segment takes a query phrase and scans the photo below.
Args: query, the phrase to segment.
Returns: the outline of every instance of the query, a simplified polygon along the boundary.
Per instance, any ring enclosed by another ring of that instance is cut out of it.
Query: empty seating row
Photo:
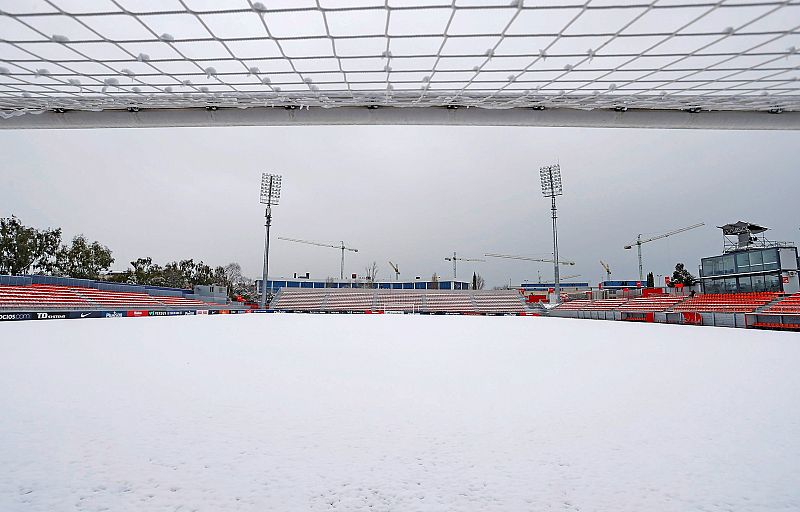
[[[576,311],[584,309],[591,301],[587,299],[579,299],[577,300],[573,300],[561,303],[555,309],[561,310]]]
[[[664,294],[661,295],[653,295],[646,297],[637,297],[630,300],[618,308],[619,311],[628,312],[662,312],[674,307],[687,297]]]
[[[121,292],[112,292],[88,288],[83,288],[75,291],[92,303],[103,306],[121,306],[126,305],[135,306],[150,307],[163,306],[163,303],[154,297],[143,293]]]
[[[347,291],[341,290],[330,292],[327,298],[327,302],[324,305],[322,309],[334,311],[362,311],[372,309],[374,298],[374,293],[370,292],[356,291]]]
[[[630,299],[623,298],[619,299],[603,299],[595,300],[581,299],[564,302],[555,308],[559,310],[582,311],[590,310],[603,311],[609,311],[617,308],[626,303]]]
[[[421,309],[433,312],[475,312],[476,308],[469,294],[460,292],[454,293],[430,293],[425,295],[425,302]]]
[[[764,310],[764,313],[773,313],[782,314],[786,313],[793,314],[800,314],[800,293],[790,295],[777,302]]]
[[[392,291],[379,291],[376,293],[375,306],[377,310],[413,312],[421,310],[425,299],[425,293],[414,291],[408,291],[401,293],[395,293]]]
[[[34,284],[21,286],[0,286],[0,308],[79,308],[83,309],[98,308],[135,308],[200,307],[219,306],[219,304],[207,303],[200,300],[177,297],[151,296],[145,293],[108,291],[92,288]]]
[[[59,307],[63,306],[72,307],[88,307],[92,305],[84,298],[65,287],[39,285],[29,286],[0,286],[0,308],[39,307]]]
[[[283,310],[364,311],[371,310],[386,311],[476,313],[521,313],[525,311],[525,306],[522,298],[516,290],[481,291],[433,291],[421,292],[417,290],[315,290],[311,291],[282,289],[271,303],[273,309]]]
[[[767,292],[758,292],[756,293],[714,294],[704,294],[689,298],[685,301],[678,304],[673,308],[674,311],[685,312],[718,312],[741,313],[753,312],[757,309],[767,304],[779,296],[777,293]]]
[[[283,290],[272,304],[273,309],[311,311],[316,310],[320,310],[327,296],[327,292],[317,291]]]
[[[475,294],[473,297],[476,307],[479,312],[487,312],[520,313],[525,311],[525,305],[518,293],[512,291],[510,292],[498,291],[495,293]]]

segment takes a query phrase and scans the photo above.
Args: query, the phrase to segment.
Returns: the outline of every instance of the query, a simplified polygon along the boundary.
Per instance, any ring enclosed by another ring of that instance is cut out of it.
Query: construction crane
[[[500,254],[486,253],[485,256],[489,257],[521,260],[530,261],[551,263],[555,263],[555,260],[551,259],[541,258],[536,258],[523,256],[511,255]],[[560,265],[575,265],[575,262],[562,260],[558,260]]]
[[[283,237],[275,237],[281,240],[300,243],[317,246],[333,248],[341,250],[341,256],[340,277],[343,281],[344,277],[345,251],[358,252],[358,249],[346,247],[343,240],[340,243],[340,245],[336,245],[291,238]]]
[[[638,235],[636,240],[625,246],[624,247],[625,250],[629,250],[635,245],[637,246],[639,270],[639,281],[643,282],[644,279],[643,272],[642,251],[641,246],[646,243],[668,237],[680,233],[706,225],[703,222],[689,226],[673,230],[666,233],[643,239],[641,234]]]
[[[389,265],[390,265],[394,272],[396,277],[396,281],[400,280],[399,279],[399,276],[400,274],[398,265],[393,263],[390,261],[389,260]]]
[[[453,256],[444,258],[447,261],[452,261],[453,265],[453,276],[454,280],[457,279],[457,261],[485,262],[487,260],[475,258],[467,258],[457,257],[455,250]]]
[[[560,279],[565,280],[574,278],[579,277],[581,277],[581,274],[573,274],[575,275],[561,276],[560,275]]]
[[[611,274],[612,276],[611,270],[609,264],[604,262],[601,259],[600,262],[601,266],[604,268],[607,277],[607,281],[611,281]]]

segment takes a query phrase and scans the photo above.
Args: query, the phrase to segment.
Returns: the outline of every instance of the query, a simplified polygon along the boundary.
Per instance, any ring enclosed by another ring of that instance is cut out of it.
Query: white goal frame
[[[236,6],[221,3],[213,9],[190,0],[178,0],[177,7],[145,7],[127,0],[110,0],[104,4],[43,0],[37,7],[11,0],[0,9],[0,129],[209,126],[365,125],[583,126],[654,128],[800,129],[800,0],[534,0],[334,2],[327,0],[269,5],[250,0]]]

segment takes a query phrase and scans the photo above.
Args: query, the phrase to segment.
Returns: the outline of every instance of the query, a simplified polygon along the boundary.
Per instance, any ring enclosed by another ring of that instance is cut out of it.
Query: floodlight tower
[[[554,165],[544,166],[540,168],[540,179],[543,196],[551,198],[552,223],[553,227],[553,237],[554,281],[555,283],[554,288],[555,302],[560,301],[560,282],[558,258],[557,223],[557,217],[556,196],[563,194],[563,188],[559,163]]]
[[[267,282],[270,233],[271,219],[272,221],[271,207],[279,203],[282,176],[268,173],[262,173],[260,197],[260,203],[266,205],[265,218],[265,235],[264,260],[262,278],[262,290],[260,304],[260,309],[265,309],[267,296]]]

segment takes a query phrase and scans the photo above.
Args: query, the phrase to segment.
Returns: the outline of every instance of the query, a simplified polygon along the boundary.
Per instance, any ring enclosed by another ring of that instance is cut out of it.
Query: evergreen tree
[[[685,267],[683,263],[677,263],[670,282],[670,287],[673,287],[677,284],[681,284],[688,287],[693,285],[698,281]]]
[[[649,288],[653,288],[655,287],[654,276],[652,272],[649,272],[647,276],[647,280],[646,287]]]

